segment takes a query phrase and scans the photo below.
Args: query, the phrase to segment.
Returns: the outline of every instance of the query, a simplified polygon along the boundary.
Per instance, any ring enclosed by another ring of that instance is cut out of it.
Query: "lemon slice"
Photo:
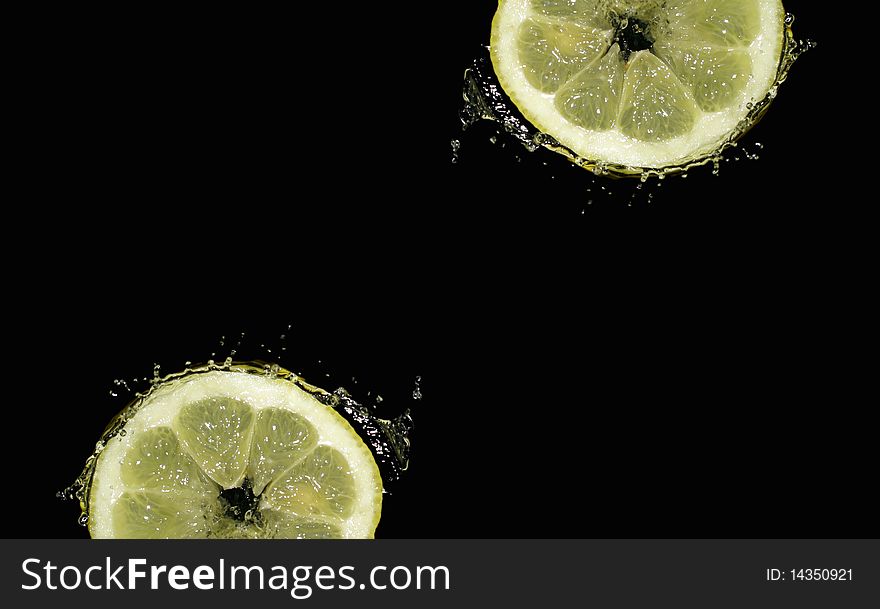
[[[491,61],[502,87],[527,120],[582,158],[623,167],[657,169],[680,165],[716,152],[749,114],[755,103],[765,98],[775,82],[783,50],[786,16],[780,0],[501,0],[492,24]]]
[[[381,514],[382,480],[372,453],[353,429],[337,412],[314,397],[321,391],[283,378],[235,370],[215,370],[172,379],[151,391],[120,433],[111,438],[96,462],[89,498],[89,532],[96,538],[372,538]]]

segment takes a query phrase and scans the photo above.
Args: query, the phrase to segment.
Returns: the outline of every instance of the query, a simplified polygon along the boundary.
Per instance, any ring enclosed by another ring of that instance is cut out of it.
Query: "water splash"
[[[292,383],[324,404],[332,407],[351,423],[355,429],[372,450],[380,469],[384,484],[393,486],[408,468],[411,442],[410,437],[413,427],[411,412],[407,407],[399,417],[391,419],[377,417],[374,406],[359,403],[342,387],[331,393],[308,383],[301,376],[282,367],[278,363],[259,361],[235,362],[230,354],[221,364],[210,360],[204,365],[189,365],[182,371],[161,376],[159,363],[153,366],[153,375],[145,392],[134,392],[134,397],[110,422],[95,445],[95,449],[86,461],[82,472],[70,486],[55,494],[60,499],[78,501],[81,512],[78,522],[83,526],[88,526],[90,495],[97,461],[110,440],[117,436],[126,436],[125,426],[143,406],[154,392],[168,383],[192,376],[217,371],[234,371],[277,378]],[[381,396],[375,402],[382,402]]]
[[[643,182],[653,176],[661,180],[670,175],[678,175],[686,179],[689,170],[709,164],[713,166],[713,174],[717,176],[721,159],[731,148],[735,148],[739,139],[762,119],[778,92],[779,88],[786,80],[794,63],[807,51],[816,48],[817,44],[814,40],[799,40],[795,38],[792,29],[795,18],[793,14],[786,12],[783,48],[775,80],[765,97],[758,101],[748,103],[749,113],[728,136],[709,154],[688,162],[659,169],[649,169],[603,162],[582,157],[560,143],[550,135],[539,131],[525,119],[503,91],[494,73],[488,46],[482,45],[480,52],[470,68],[465,71],[462,95],[464,104],[459,113],[462,131],[466,131],[480,121],[495,121],[499,126],[499,134],[503,133],[520,143],[526,151],[533,152],[543,147],[563,155],[576,165],[592,172],[597,175],[615,178],[638,178]],[[453,143],[453,162],[458,162],[461,142],[458,138]],[[490,139],[494,145],[497,136],[493,135]]]

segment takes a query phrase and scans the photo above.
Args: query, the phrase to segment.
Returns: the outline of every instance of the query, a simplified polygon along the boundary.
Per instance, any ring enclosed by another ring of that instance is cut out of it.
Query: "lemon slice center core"
[[[654,42],[654,38],[648,21],[644,21],[636,17],[625,17],[618,19],[613,19],[614,31],[612,40],[619,45],[621,55],[624,61],[628,61],[633,52],[652,49]]]

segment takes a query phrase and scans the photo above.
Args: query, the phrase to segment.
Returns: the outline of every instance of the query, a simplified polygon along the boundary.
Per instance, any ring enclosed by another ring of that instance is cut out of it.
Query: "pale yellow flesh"
[[[784,29],[784,11],[780,0],[501,0],[492,26],[491,57],[501,85],[528,120],[582,157],[606,163],[639,168],[658,168],[679,164],[712,151],[735,129],[774,84],[781,55]],[[627,57],[614,38],[616,24],[631,17],[647,24],[652,48],[631,51]]]
[[[381,513],[382,484],[376,463],[366,445],[339,414],[287,380],[242,372],[216,371],[174,380],[151,394],[141,408],[125,427],[126,433],[112,438],[97,462],[91,495],[89,528],[93,537],[138,538],[372,538]],[[242,522],[229,517],[219,497],[221,490],[239,487],[246,478],[253,486],[255,495],[260,495],[259,516]]]

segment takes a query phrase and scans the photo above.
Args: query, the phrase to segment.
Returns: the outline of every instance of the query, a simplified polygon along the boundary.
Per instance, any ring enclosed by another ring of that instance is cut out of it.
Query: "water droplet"
[[[421,376],[416,376],[415,381],[415,387],[412,393],[413,400],[421,400],[423,396],[420,385],[421,380]]]

